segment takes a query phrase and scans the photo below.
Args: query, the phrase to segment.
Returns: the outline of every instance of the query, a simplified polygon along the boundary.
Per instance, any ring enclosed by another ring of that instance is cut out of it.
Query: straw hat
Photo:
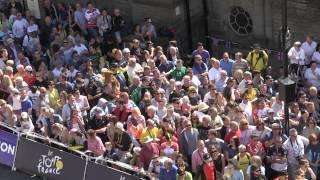
[[[206,103],[202,102],[198,105],[198,111],[202,112],[203,111],[207,110],[209,107]]]

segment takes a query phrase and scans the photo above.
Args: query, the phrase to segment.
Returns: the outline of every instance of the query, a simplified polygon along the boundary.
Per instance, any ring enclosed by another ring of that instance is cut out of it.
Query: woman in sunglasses
[[[212,158],[214,164],[215,170],[216,175],[215,175],[217,179],[222,179],[224,173],[225,163],[225,159],[223,154],[218,151],[214,145],[212,145],[209,152]]]

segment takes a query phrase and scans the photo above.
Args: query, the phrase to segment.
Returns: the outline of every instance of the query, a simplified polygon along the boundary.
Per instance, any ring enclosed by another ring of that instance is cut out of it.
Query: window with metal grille
[[[236,6],[231,9],[229,17],[229,22],[231,27],[237,34],[242,35],[247,35],[252,32],[253,27],[253,23],[249,13],[242,8],[243,7]]]

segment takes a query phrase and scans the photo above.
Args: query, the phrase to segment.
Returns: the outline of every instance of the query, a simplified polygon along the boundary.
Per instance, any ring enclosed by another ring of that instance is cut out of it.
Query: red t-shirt
[[[26,73],[23,77],[22,77],[25,82],[29,85],[29,87],[33,86],[36,80],[36,77],[33,75],[31,75]]]
[[[116,116],[118,120],[118,121],[122,122],[122,123],[127,121],[129,114],[130,116],[131,110],[127,107],[129,106],[125,104],[124,106],[123,104],[123,108],[121,111],[119,107],[117,107],[114,109],[112,109],[114,110],[110,113]]]
[[[233,130],[228,133],[226,135],[224,139],[224,140],[228,145],[230,142],[230,140],[233,136],[237,136],[240,140],[241,131],[240,130],[234,131]]]
[[[149,147],[143,146],[140,153],[140,161],[143,165],[143,167],[146,171],[147,170],[152,159],[152,158],[155,154],[159,155],[159,149],[158,144],[154,143],[151,143],[151,149],[147,148]]]
[[[212,161],[208,164],[209,163],[204,163],[203,168],[204,173],[206,177],[206,180],[215,180],[215,178],[214,169],[215,169],[213,161]]]

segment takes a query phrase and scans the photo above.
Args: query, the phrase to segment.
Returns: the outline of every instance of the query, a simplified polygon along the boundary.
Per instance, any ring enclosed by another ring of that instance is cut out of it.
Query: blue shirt
[[[172,165],[172,167],[168,172],[167,169],[163,166],[161,166],[160,169],[159,180],[176,180],[177,172],[177,167],[174,165]]]
[[[192,53],[192,57],[194,57],[196,55],[200,55],[202,58],[203,62],[207,65],[210,58],[210,53],[206,50],[204,50],[200,53],[198,50],[194,50]]]
[[[218,92],[223,92],[224,88],[226,87],[226,83],[227,79],[225,80],[219,79],[216,83],[216,88]]]
[[[158,71],[159,69],[160,73],[165,72],[166,73],[170,71],[172,68],[173,70],[174,64],[170,61],[169,61],[165,64],[160,64],[158,68]]]
[[[234,62],[234,60],[230,59],[227,60],[229,61],[225,61],[224,59],[221,59],[220,62],[220,67],[227,72],[228,76],[231,77],[232,75],[232,66]]]
[[[192,66],[192,71],[194,75],[202,74],[203,73],[207,71],[208,69],[206,64],[205,63],[201,63],[200,66],[198,63],[194,63],[193,68]]]
[[[27,110],[32,108],[32,103],[30,99],[27,99],[21,102],[21,111],[23,112],[27,112],[29,111]]]

